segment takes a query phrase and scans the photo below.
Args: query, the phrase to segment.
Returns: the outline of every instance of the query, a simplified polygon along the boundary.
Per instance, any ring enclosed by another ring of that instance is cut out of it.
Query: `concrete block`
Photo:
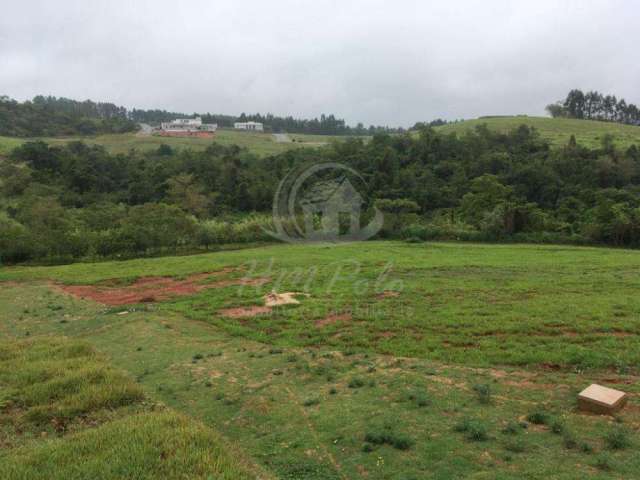
[[[628,395],[623,392],[595,384],[592,384],[580,393],[578,397],[578,405],[580,410],[601,414],[612,414],[623,408],[628,399]]]

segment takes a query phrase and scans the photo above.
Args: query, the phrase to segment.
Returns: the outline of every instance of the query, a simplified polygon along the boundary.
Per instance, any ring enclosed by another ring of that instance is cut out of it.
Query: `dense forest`
[[[595,91],[590,91],[586,93],[578,89],[575,89],[570,91],[565,100],[546,106],[547,111],[555,118],[559,117],[617,122],[625,124],[640,125],[640,110],[636,105],[629,103],[624,99],[619,99],[614,95],[605,95]]]
[[[481,127],[458,138],[425,128],[417,135],[376,135],[369,141],[350,139],[322,149],[300,149],[261,159],[243,149],[212,144],[205,152],[175,151],[165,144],[153,152],[110,155],[103,148],[76,142],[62,147],[39,142],[26,143],[0,162],[0,253],[3,262],[42,261],[70,261],[77,258],[128,257],[207,248],[220,244],[270,240],[261,227],[270,227],[272,199],[278,183],[292,167],[312,162],[339,161],[360,172],[366,181],[368,208],[376,205],[385,212],[385,226],[379,236],[421,240],[434,238],[503,241],[564,242],[640,246],[640,150],[634,146],[623,151],[616,149],[611,138],[605,137],[600,148],[587,150],[572,139],[564,148],[552,149],[533,129],[523,126],[505,135]]]
[[[129,119],[127,110],[110,103],[98,103],[88,100],[81,102],[64,98],[37,96],[30,101],[18,102],[5,96],[0,96],[0,135],[6,136],[23,137],[78,135],[88,135],[106,133],[121,133],[133,131],[137,129],[136,123]]]

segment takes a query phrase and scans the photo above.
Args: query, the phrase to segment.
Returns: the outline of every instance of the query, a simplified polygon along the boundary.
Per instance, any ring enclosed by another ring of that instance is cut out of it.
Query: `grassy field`
[[[340,140],[341,137],[319,135],[290,135],[296,142],[282,143],[277,143],[271,133],[242,132],[229,129],[221,129],[216,132],[215,139],[165,137],[134,134],[116,134],[85,137],[43,138],[47,143],[56,144],[62,144],[76,140],[81,140],[87,143],[102,145],[111,153],[125,153],[132,149],[143,151],[156,149],[162,144],[167,144],[177,149],[188,148],[195,150],[203,150],[214,141],[223,145],[237,145],[248,149],[254,153],[261,156],[280,153],[294,148],[322,146],[336,140]],[[27,140],[7,137],[0,137],[0,154],[7,154],[14,148]]]
[[[82,340],[106,355],[116,368],[129,372],[146,395],[221,431],[278,478],[288,479],[559,478],[631,478],[640,468],[637,448],[640,413],[637,402],[640,353],[637,347],[640,301],[637,297],[640,252],[594,248],[427,243],[370,242],[339,246],[278,246],[202,255],[51,267],[3,268],[0,273],[0,334],[3,338],[38,339],[52,334]],[[108,306],[62,292],[69,284],[105,292],[136,287],[144,277],[173,276],[175,283],[201,272],[218,272],[199,281],[210,287],[188,295],[143,304]],[[594,381],[632,393],[631,404],[616,418],[580,414],[575,407],[576,393]],[[261,316],[224,316],[223,309],[261,307],[265,293],[301,291],[300,304],[277,307]]]
[[[231,480],[269,477],[257,467],[251,465],[211,429],[146,397],[141,386],[127,374],[112,368],[87,342],[47,336],[17,341],[3,340],[0,344],[0,457],[0,479],[102,479],[131,478],[146,479],[217,478]]]
[[[575,135],[577,142],[586,147],[600,147],[603,136],[609,134],[613,136],[617,145],[624,148],[633,144],[640,145],[640,127],[607,122],[569,119],[521,116],[511,117],[492,117],[469,120],[436,128],[439,132],[460,134],[479,125],[485,124],[492,130],[505,133],[514,129],[523,124],[536,128],[542,136],[556,146],[562,146],[567,144],[571,135]]]

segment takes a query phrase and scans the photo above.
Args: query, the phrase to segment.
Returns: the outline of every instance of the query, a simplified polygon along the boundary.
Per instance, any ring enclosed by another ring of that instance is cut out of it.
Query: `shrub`
[[[364,380],[358,377],[353,377],[350,381],[348,385],[349,388],[354,389],[360,388],[364,386],[365,384]]]
[[[631,444],[631,441],[629,437],[627,430],[620,427],[616,427],[605,435],[605,442],[608,448],[614,450],[620,450],[628,448]]]
[[[513,435],[520,433],[523,428],[527,428],[523,424],[518,422],[512,421],[511,421],[502,429],[502,433],[506,434]]]
[[[454,431],[461,433],[465,433],[465,437],[471,441],[487,441],[489,437],[488,436],[487,428],[484,424],[474,420],[464,419],[454,427]]]
[[[373,451],[374,450],[374,446],[372,444],[368,443],[364,443],[362,449],[363,452],[368,453]]]
[[[491,388],[489,384],[478,384],[473,386],[473,389],[477,396],[478,400],[481,404],[489,404],[491,401]]]
[[[396,432],[391,424],[387,424],[382,427],[373,428],[366,432],[364,439],[368,444],[377,445],[387,444],[399,450],[408,450],[415,444],[414,440],[404,434]]]
[[[551,431],[555,434],[559,435],[563,433],[564,433],[566,427],[563,421],[559,419],[552,421],[551,427]]]
[[[541,410],[536,410],[538,411],[533,412],[527,416],[527,419],[530,423],[538,425],[546,425],[549,423],[550,419],[549,415],[545,412]]]

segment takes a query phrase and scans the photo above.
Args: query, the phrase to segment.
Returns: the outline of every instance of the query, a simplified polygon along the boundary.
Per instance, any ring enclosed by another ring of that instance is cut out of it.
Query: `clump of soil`
[[[271,307],[263,306],[253,306],[249,307],[238,307],[223,309],[218,312],[223,316],[231,318],[239,318],[252,317],[267,314],[271,312]]]
[[[210,288],[220,288],[237,285],[262,285],[268,282],[270,278],[251,278],[227,279],[206,282],[211,278],[229,273],[232,269],[225,269],[220,271],[195,274],[181,280],[170,277],[145,277],[137,279],[134,283],[124,286],[116,286],[104,284],[100,285],[57,285],[58,288],[67,293],[84,299],[88,299],[111,306],[161,301],[178,296],[191,295]]]

